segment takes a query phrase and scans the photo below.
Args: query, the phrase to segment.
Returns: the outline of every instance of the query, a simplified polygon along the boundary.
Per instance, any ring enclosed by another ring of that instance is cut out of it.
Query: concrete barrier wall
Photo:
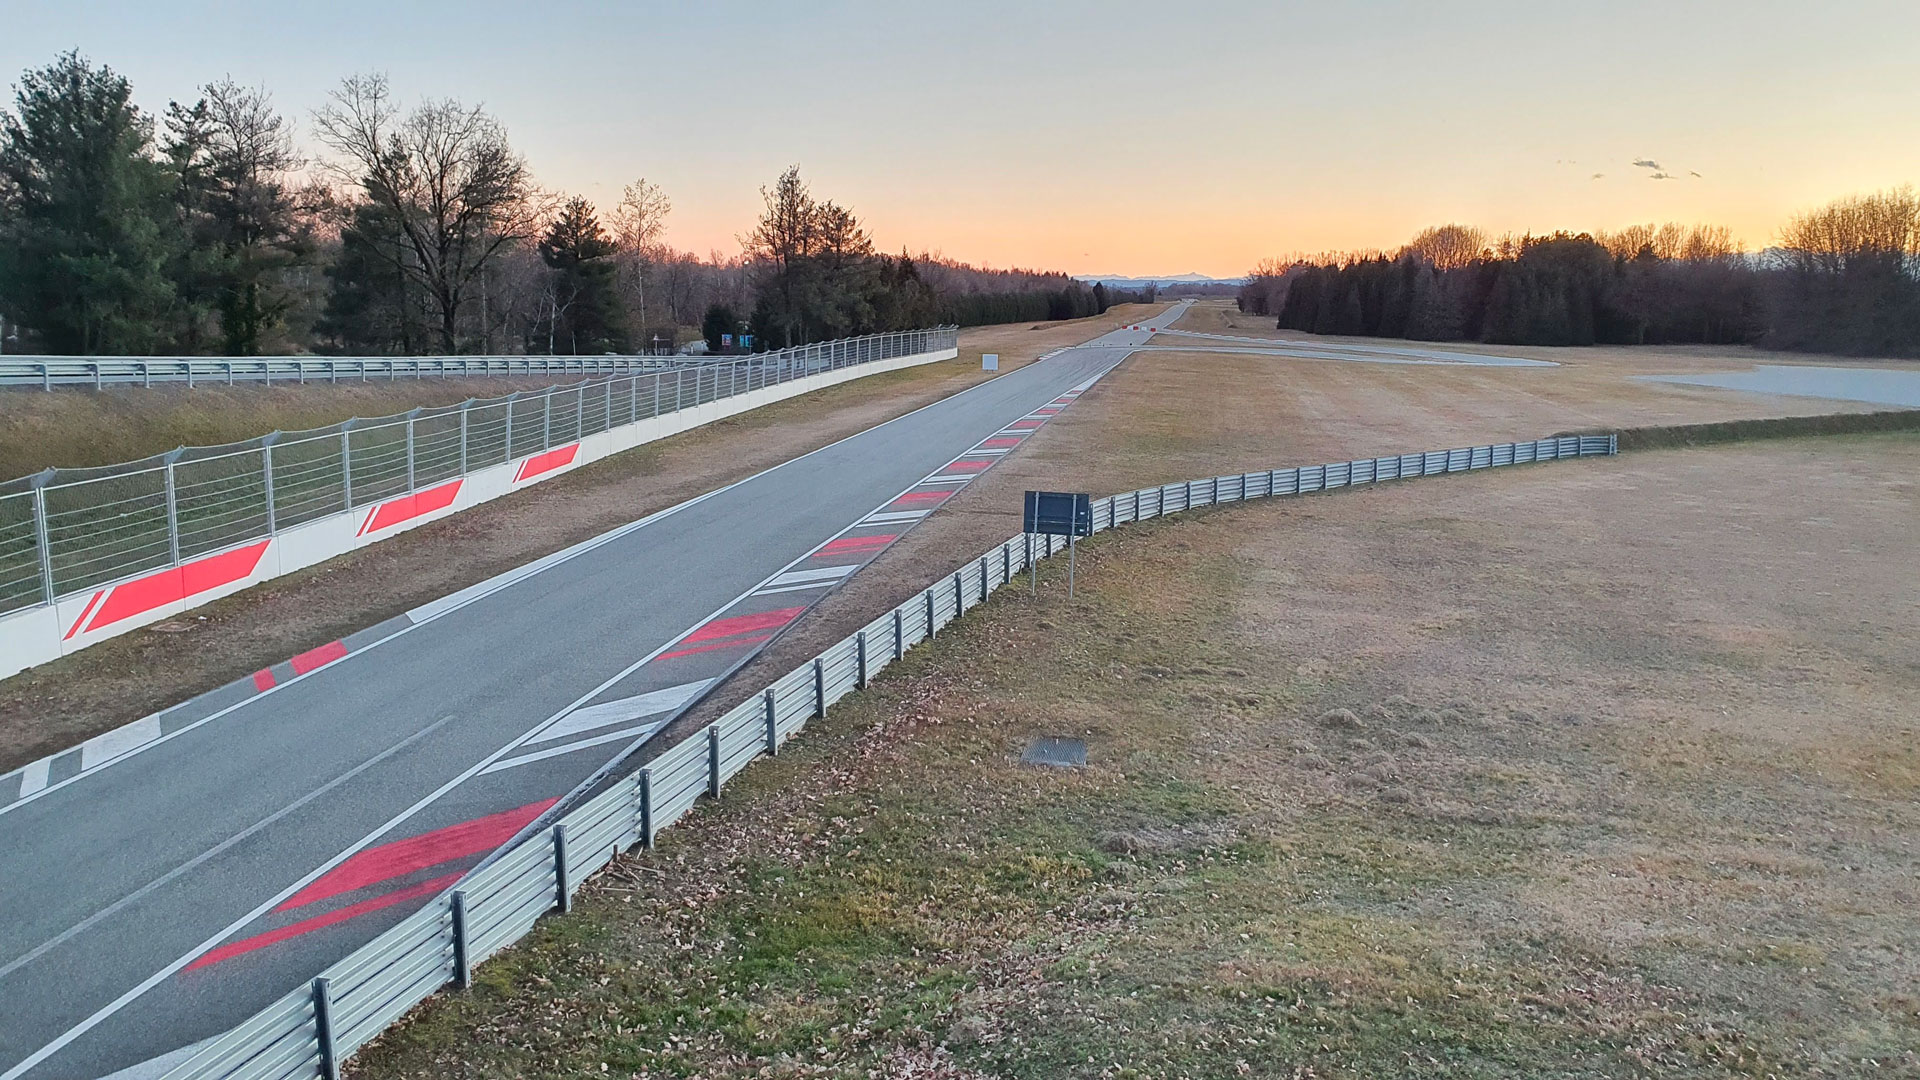
[[[182,565],[131,577],[42,605],[0,616],[0,678],[178,614],[263,581],[299,570],[582,467],[593,461],[772,403],[870,375],[952,359],[958,350],[948,348],[828,371],[619,426],[570,444],[486,468],[377,504],[335,514],[187,561]]]

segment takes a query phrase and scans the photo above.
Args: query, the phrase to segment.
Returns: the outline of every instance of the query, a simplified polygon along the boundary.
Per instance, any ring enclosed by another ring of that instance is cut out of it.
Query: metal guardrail
[[[337,1080],[341,1062],[419,1003],[446,985],[469,986],[474,966],[527,933],[545,912],[568,909],[579,883],[633,845],[651,847],[656,836],[687,813],[703,795],[718,797],[725,782],[762,754],[770,755],[826,709],[949,623],[1065,544],[1053,536],[1021,535],[989,550],[783,677],[480,868],[419,910],[262,1011],[202,1045],[163,1080]],[[1092,504],[1095,532],[1188,509],[1414,477],[1617,452],[1616,436],[1601,434],[1452,449],[1192,480],[1110,496]]]
[[[316,356],[244,357],[99,357],[15,356],[0,357],[0,387],[29,387],[51,390],[58,386],[140,385],[147,388],[157,383],[184,383],[190,388],[203,384],[233,385],[240,382],[293,383],[417,379],[431,377],[587,376],[629,374],[719,358],[675,354],[585,357],[527,356],[324,357]]]
[[[35,606],[266,537],[295,525],[402,496],[626,424],[836,369],[955,347],[957,329],[943,327],[846,339],[743,357],[663,365],[654,370],[372,419],[356,419],[310,431],[284,432],[221,446],[179,449],[137,462],[87,469],[54,469],[0,485],[0,614]],[[619,360],[660,365],[656,357]]]

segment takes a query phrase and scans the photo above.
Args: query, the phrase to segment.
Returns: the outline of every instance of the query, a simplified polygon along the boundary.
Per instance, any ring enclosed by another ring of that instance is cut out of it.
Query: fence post
[[[263,484],[267,518],[267,530],[270,536],[277,534],[277,518],[273,472],[273,462],[272,447],[282,433],[277,430],[262,438],[263,468]]]
[[[551,428],[551,416],[553,389],[550,385],[545,391],[543,397],[543,432],[542,451],[552,449]]]
[[[639,794],[639,821],[642,847],[649,849],[653,847],[654,837],[651,792],[651,770],[644,768],[640,771]]]
[[[571,886],[567,844],[566,827],[564,823],[555,823],[552,834],[556,889],[556,906],[561,913],[568,913],[571,909]]]
[[[979,600],[983,604],[988,598],[989,593],[988,580],[989,575],[988,564],[988,556],[983,555],[980,560],[980,567],[981,583]]]
[[[468,473],[469,448],[469,412],[473,399],[469,398],[461,403],[459,418],[459,475],[464,476]]]
[[[721,745],[719,725],[715,723],[709,725],[706,731],[708,752],[708,792],[711,798],[719,798],[721,789]]]
[[[814,661],[814,717],[819,718],[824,718],[826,705],[825,700],[824,667],[823,659],[816,657]]]
[[[904,647],[903,613],[897,606],[893,613],[894,653],[894,660],[898,661],[904,658]]]
[[[45,501],[45,484],[54,476],[54,470],[49,468],[31,478],[32,488],[32,511],[35,534],[35,541],[44,599],[47,604],[52,604],[55,598],[50,549],[50,538]]]
[[[766,749],[769,756],[777,756],[778,748],[777,708],[775,688],[770,686],[763,693]]]
[[[183,450],[177,449],[167,453],[164,458],[164,472],[165,502],[170,560],[174,565],[178,565],[181,560],[177,508],[177,494],[175,472],[175,463]]]
[[[930,587],[924,594],[927,626],[927,640],[934,639],[936,633],[935,618],[935,603],[933,591]]]
[[[457,890],[451,894],[450,907],[454,953],[454,982],[459,989],[467,989],[471,984],[471,968],[467,922],[466,895],[464,890]]]
[[[416,456],[415,433],[415,418],[422,409],[417,407],[406,414],[405,426],[406,476],[407,490],[411,493],[415,488],[415,464]]]
[[[956,618],[964,613],[963,572],[957,570],[953,578],[956,610]]]
[[[342,474],[343,478],[344,508],[349,511],[353,508],[352,489],[350,431],[354,421],[350,418],[342,423],[341,430]]]
[[[1010,551],[1010,542],[1003,542],[1002,550],[1003,562],[1003,583],[1011,583]]]
[[[324,1080],[339,1080],[340,1074],[339,1063],[334,1040],[331,1010],[330,980],[325,977],[315,977],[311,985],[312,1003],[320,1073]]]
[[[865,630],[856,632],[856,660],[857,664],[856,675],[856,684],[858,688],[865,689],[868,681],[867,670],[867,651]]]

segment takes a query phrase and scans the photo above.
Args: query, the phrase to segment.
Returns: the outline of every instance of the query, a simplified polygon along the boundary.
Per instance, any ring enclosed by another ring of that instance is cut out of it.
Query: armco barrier
[[[233,385],[240,382],[293,383],[418,379],[632,374],[685,364],[714,361],[705,356],[653,355],[560,356],[486,356],[348,357],[299,356],[225,357],[110,357],[0,356],[0,387],[31,387],[50,390],[57,386],[141,386],[180,383],[190,388],[200,385]]]
[[[1036,560],[1050,557],[1066,545],[1059,538],[1021,535],[989,550],[789,673],[515,846],[312,980],[229,1031],[209,1040],[166,1074],[164,1080],[284,1080],[338,1077],[341,1062],[417,1004],[446,985],[467,986],[474,966],[524,935],[548,910],[565,910],[580,882],[609,862],[617,851],[650,844],[704,795],[717,796],[725,782],[762,754],[771,754],[827,708],[1011,580]],[[1376,482],[1616,452],[1614,435],[1557,437],[1528,442],[1462,448],[1206,478],[1133,491],[1099,500],[1092,506],[1095,531],[1188,509],[1279,495],[1305,494]]]
[[[207,448],[185,448],[140,462],[97,469],[54,470],[0,486],[0,678],[245,588],[381,540],[637,445],[841,381],[956,356],[957,332],[951,327],[851,339],[514,395]]]

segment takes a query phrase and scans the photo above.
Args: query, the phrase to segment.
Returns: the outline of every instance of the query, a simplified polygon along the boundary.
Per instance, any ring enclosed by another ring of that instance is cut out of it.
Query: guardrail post
[[[1184,481],[1184,493],[1182,510],[1187,510],[1191,509],[1193,505],[1192,496],[1192,479]]]
[[[164,463],[164,480],[165,502],[170,560],[175,565],[181,563],[177,508],[177,494],[175,474],[175,463],[181,452],[180,448],[165,454]]]
[[[707,730],[708,764],[708,792],[711,798],[719,798],[721,790],[721,753],[719,725],[716,723],[708,726]]]
[[[556,907],[562,914],[571,911],[571,886],[567,842],[566,827],[564,823],[555,823],[552,834],[556,889]]]
[[[814,718],[824,718],[826,705],[825,699],[824,663],[822,658],[816,657],[814,661]]]
[[[312,1003],[320,1074],[323,1080],[340,1080],[340,1064],[336,1053],[331,1013],[332,1007],[329,979],[323,976],[314,978],[311,985]]]
[[[50,468],[32,477],[32,509],[37,556],[44,599],[47,604],[52,604],[55,598],[50,549],[50,539],[45,501],[45,485],[55,473]]]
[[[777,756],[779,743],[778,736],[776,690],[770,686],[763,693],[764,709],[765,743],[767,753],[771,756]]]
[[[639,820],[640,842],[643,848],[652,849],[654,842],[654,836],[651,791],[651,770],[643,768],[640,773],[638,792],[639,798]]]
[[[989,591],[989,583],[988,556],[983,555],[980,560],[980,569],[981,583],[979,600],[982,604],[988,599]]]
[[[1002,547],[1003,565],[1003,583],[1010,583],[1011,579],[1010,548],[1010,542],[1004,542]]]
[[[904,652],[904,620],[902,612],[897,606],[893,613],[894,661],[903,660]]]
[[[277,534],[277,516],[273,475],[273,445],[282,433],[277,430],[262,438],[263,484],[267,521],[267,531],[270,536]]]
[[[963,572],[957,570],[953,578],[956,612],[956,617],[964,613]]]
[[[935,618],[935,601],[933,591],[930,587],[924,594],[927,628],[927,640],[934,639],[936,633]]]
[[[1137,523],[1140,519],[1140,503],[1141,493],[1140,489],[1135,489],[1132,493],[1133,503],[1131,520]]]
[[[454,982],[459,989],[468,989],[471,984],[471,974],[466,897],[464,889],[451,893],[450,910],[454,957]]]
[[[868,681],[867,668],[867,648],[865,630],[856,632],[856,651],[857,673],[856,684],[858,688],[865,689]]]

